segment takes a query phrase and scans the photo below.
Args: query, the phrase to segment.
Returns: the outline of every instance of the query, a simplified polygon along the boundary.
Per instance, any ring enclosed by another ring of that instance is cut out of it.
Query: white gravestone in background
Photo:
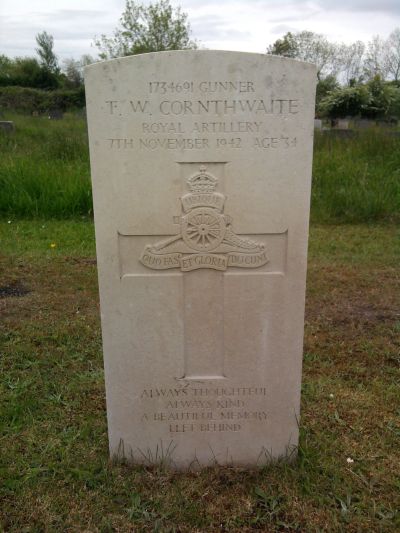
[[[140,55],[91,65],[86,69],[86,90],[100,291],[110,449],[112,454],[138,462],[152,463],[164,461],[176,468],[207,466],[215,463],[253,466],[292,453],[297,444],[300,395],[308,226],[314,116],[315,68],[308,64],[266,55],[216,51],[181,51]]]

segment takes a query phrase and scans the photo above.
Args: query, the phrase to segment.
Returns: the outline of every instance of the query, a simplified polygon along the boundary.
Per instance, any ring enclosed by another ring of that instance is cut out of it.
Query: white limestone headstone
[[[306,269],[316,73],[313,65],[267,55],[217,51],[176,51],[141,55],[94,64],[86,68],[86,89],[104,353],[110,454],[143,463],[167,462],[172,468],[200,467],[216,463],[253,466],[294,452],[298,437]]]

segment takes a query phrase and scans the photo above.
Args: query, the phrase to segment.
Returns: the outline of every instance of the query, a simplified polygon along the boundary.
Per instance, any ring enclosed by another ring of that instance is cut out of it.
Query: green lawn
[[[400,251],[399,230],[393,225],[316,226],[311,229],[307,302],[300,448],[298,460],[293,464],[277,464],[255,471],[216,467],[197,472],[178,474],[158,469],[110,463],[108,453],[93,225],[89,220],[56,221],[20,220],[11,216],[0,223],[0,317],[1,410],[0,477],[0,530],[20,532],[123,532],[144,531],[175,532],[243,532],[256,530],[270,532],[396,532],[400,530],[400,296],[399,269]]]

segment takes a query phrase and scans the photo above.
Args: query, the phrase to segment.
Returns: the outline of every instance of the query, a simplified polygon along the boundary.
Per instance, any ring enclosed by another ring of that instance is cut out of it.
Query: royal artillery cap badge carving
[[[232,231],[232,218],[224,213],[225,196],[216,190],[219,181],[215,176],[208,172],[205,166],[201,166],[198,172],[185,180],[190,192],[181,197],[182,213],[180,217],[180,233],[151,245],[147,245],[140,258],[141,263],[147,267],[158,270],[172,268],[179,268],[183,271],[188,271],[200,268],[207,268],[219,270],[225,270],[229,267],[256,268],[265,265],[268,261],[264,244],[237,235]]]

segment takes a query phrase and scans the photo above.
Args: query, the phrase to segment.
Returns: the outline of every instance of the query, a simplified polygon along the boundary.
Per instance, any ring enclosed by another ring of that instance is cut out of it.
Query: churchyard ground
[[[110,462],[108,454],[98,295],[85,128],[83,121],[68,117],[65,121],[47,122],[42,119],[16,117],[17,134],[0,138],[4,155],[0,164],[1,197],[0,316],[1,411],[0,524],[4,531],[201,531],[330,531],[398,531],[400,527],[400,402],[399,398],[400,358],[399,262],[400,250],[398,222],[399,140],[370,133],[358,141],[317,139],[314,172],[313,206],[308,269],[300,447],[297,460],[291,464],[280,463],[252,471],[214,466],[200,472],[172,473],[159,466],[138,467]]]

